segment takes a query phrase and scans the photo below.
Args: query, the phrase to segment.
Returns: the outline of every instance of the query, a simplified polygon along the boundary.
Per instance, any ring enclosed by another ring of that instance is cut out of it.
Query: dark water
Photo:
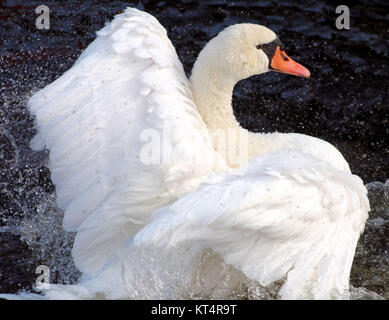
[[[154,15],[166,29],[188,74],[197,55],[206,42],[226,26],[240,22],[252,22],[266,25],[278,33],[285,45],[287,54],[309,68],[313,77],[309,80],[271,73],[242,81],[235,87],[233,103],[236,116],[242,125],[252,131],[265,132],[275,131],[304,133],[327,140],[339,148],[349,162],[353,172],[359,175],[365,183],[389,179],[389,67],[388,63],[389,1],[355,1],[349,4],[351,21],[349,30],[338,30],[335,26],[335,8],[346,1],[225,1],[217,0],[200,2],[187,0],[175,1],[34,1],[0,0],[0,292],[15,292],[23,288],[29,289],[35,278],[35,267],[49,259],[50,254],[35,254],[40,248],[20,240],[20,234],[11,228],[27,217],[33,219],[39,213],[55,213],[55,187],[51,184],[46,152],[33,152],[27,147],[35,132],[31,117],[25,107],[25,102],[32,92],[52,82],[71,66],[82,51],[94,38],[95,32],[127,6],[135,6]],[[385,266],[389,248],[389,207],[382,209],[386,202],[382,202],[376,214],[384,220],[380,225],[368,226],[353,268],[352,283],[382,294],[389,292],[389,271]],[[51,30],[38,30],[35,26],[36,15],[34,9],[40,4],[48,5],[51,11]],[[54,274],[54,280],[71,281],[75,279]]]

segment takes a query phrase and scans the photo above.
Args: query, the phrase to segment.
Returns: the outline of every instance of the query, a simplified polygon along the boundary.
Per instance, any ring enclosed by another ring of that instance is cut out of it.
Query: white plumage
[[[365,192],[363,185],[358,177],[343,172],[310,156],[288,149],[250,159],[247,172],[243,175],[220,174],[198,188],[195,192],[183,197],[172,205],[162,209],[153,217],[153,221],[132,239],[130,245],[150,245],[169,246],[184,242],[201,244],[205,248],[210,248],[221,255],[226,263],[232,265],[250,278],[259,281],[264,287],[287,275],[287,280],[280,293],[281,297],[288,299],[311,298],[320,299],[341,298],[348,289],[348,278],[354,255],[355,247],[365,220],[369,204],[359,196]]]
[[[357,241],[365,223],[369,206],[362,180],[350,173],[347,163],[334,147],[321,140],[298,134],[248,134],[249,160],[247,168],[238,173],[229,171],[224,156],[226,151],[211,140],[208,129],[233,127],[244,133],[233,116],[231,102],[233,85],[242,78],[268,71],[269,59],[261,50],[255,49],[257,43],[267,43],[275,39],[275,33],[261,26],[245,24],[229,27],[207,45],[196,63],[190,84],[165,30],[154,17],[129,7],[98,33],[97,39],[91,43],[70,70],[31,98],[28,104],[36,119],[38,133],[30,145],[35,149],[47,148],[51,152],[49,165],[56,188],[58,205],[65,209],[64,229],[77,232],[73,250],[73,257],[78,268],[92,279],[105,284],[96,289],[95,284],[86,292],[107,291],[110,297],[121,297],[125,291],[120,288],[123,253],[136,246],[172,246],[179,243],[211,250],[221,255],[224,261],[265,286],[286,276],[286,280],[280,292],[280,298],[342,298],[348,293],[348,279]]]
[[[193,162],[199,151],[206,158],[212,159],[213,155],[206,128],[194,105],[189,84],[172,44],[167,38],[165,29],[151,15],[130,8],[97,33],[98,37],[83,53],[72,68],[54,82],[35,94],[29,101],[28,106],[35,116],[39,133],[30,145],[36,150],[45,147],[50,150],[50,166],[52,180],[56,187],[58,205],[65,209],[64,228],[68,231],[78,231],[72,254],[79,269],[88,274],[97,272],[119,245],[146,223],[154,210],[180,197],[187,189],[191,190],[193,182],[209,175],[212,162],[197,164]],[[140,159],[143,147],[147,151],[147,145],[155,135],[154,144],[161,138],[161,152],[156,155],[155,164],[143,164]],[[163,141],[171,142],[171,150],[165,151]],[[166,152],[169,161],[160,162]],[[170,134],[166,137],[169,128]]]

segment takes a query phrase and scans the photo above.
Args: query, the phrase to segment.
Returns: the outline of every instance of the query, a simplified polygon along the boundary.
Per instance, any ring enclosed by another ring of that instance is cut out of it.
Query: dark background
[[[236,116],[243,127],[256,132],[299,132],[319,137],[337,146],[350,164],[352,171],[366,182],[383,181],[389,178],[389,68],[388,63],[389,1],[355,1],[348,3],[344,1],[193,1],[189,0],[171,1],[33,1],[1,0],[0,5],[0,229],[0,292],[13,292],[23,288],[30,288],[37,263],[35,249],[18,235],[17,226],[27,216],[33,216],[40,210],[55,210],[55,188],[52,184],[47,166],[47,152],[33,152],[27,147],[35,132],[31,117],[24,105],[32,92],[49,84],[69,68],[94,37],[97,30],[128,6],[135,6],[154,15],[167,30],[188,75],[197,55],[207,41],[229,24],[251,22],[266,25],[277,33],[285,45],[288,55],[310,69],[312,77],[308,80],[274,73],[270,73],[241,81],[235,88],[233,103]],[[335,26],[336,17],[335,8],[341,4],[349,4],[351,16],[351,29],[338,30]],[[40,3],[50,7],[51,30],[38,30],[35,25],[36,15],[34,10]]]

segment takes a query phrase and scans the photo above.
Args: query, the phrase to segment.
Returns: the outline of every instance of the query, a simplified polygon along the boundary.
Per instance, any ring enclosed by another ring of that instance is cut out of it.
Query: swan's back
[[[153,16],[129,7],[124,13],[117,15],[113,21],[97,33],[97,37],[82,54],[72,68],[51,84],[33,95],[28,104],[30,111],[35,115],[38,132],[30,145],[35,149],[46,148],[50,150],[49,166],[53,182],[56,186],[57,204],[65,210],[64,226],[67,231],[77,231],[73,254],[77,266],[85,273],[94,273],[100,269],[117,247],[147,222],[152,211],[176,199],[197,185],[197,181],[208,175],[211,170],[210,162],[194,163],[193,159],[201,154],[205,160],[213,157],[206,128],[193,102],[189,84],[175,50],[167,36],[165,30]]]

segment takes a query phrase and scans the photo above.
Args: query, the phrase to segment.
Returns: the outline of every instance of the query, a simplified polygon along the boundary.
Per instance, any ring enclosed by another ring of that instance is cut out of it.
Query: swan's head
[[[192,74],[198,69],[202,73],[207,70],[214,74],[218,73],[236,82],[242,79],[269,71],[275,71],[308,78],[310,74],[309,70],[288,57],[284,51],[283,46],[281,42],[273,31],[264,26],[255,24],[244,23],[232,25],[226,28],[222,31],[214,38],[210,40],[201,52],[194,66]]]

